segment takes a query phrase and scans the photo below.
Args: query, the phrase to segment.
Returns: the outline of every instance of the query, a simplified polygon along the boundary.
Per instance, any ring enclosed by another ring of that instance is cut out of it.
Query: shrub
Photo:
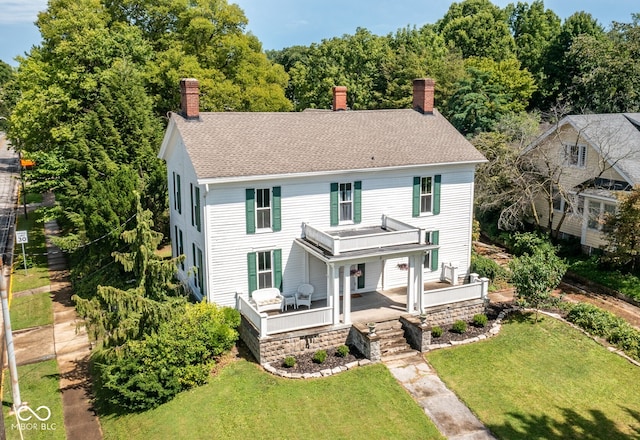
[[[95,350],[92,355],[92,368],[96,378],[96,393],[100,403],[112,405],[122,411],[143,411],[157,406],[170,400],[179,392],[207,382],[216,357],[232,348],[238,337],[238,332],[231,325],[238,323],[238,311],[206,303],[186,304],[184,311],[161,325],[156,333],[147,336],[141,340],[130,340],[117,350]]]
[[[295,366],[296,362],[296,358],[293,356],[288,356],[284,359],[283,364],[283,366],[287,368],[291,368]]]
[[[349,347],[346,345],[342,345],[336,348],[336,355],[340,357],[346,357],[349,353]]]
[[[622,350],[629,356],[640,361],[640,331],[634,328],[626,321],[610,312],[606,311],[587,303],[581,303],[574,306],[567,315],[567,320],[577,325],[593,335],[604,337],[609,342]]]
[[[509,281],[510,276],[508,270],[501,266],[493,260],[487,257],[473,253],[471,259],[471,272],[477,273],[481,277],[489,278],[494,284],[500,284]]]
[[[452,331],[456,333],[462,334],[466,331],[467,327],[467,323],[466,322],[461,320],[458,320],[453,323],[452,327]]]
[[[472,321],[474,326],[479,327],[484,327],[486,326],[488,321],[488,317],[484,314],[477,314],[473,316],[473,320]]]
[[[431,336],[435,338],[441,337],[443,333],[443,329],[439,326],[434,326],[431,330]]]
[[[315,353],[313,357],[313,362],[321,364],[322,363],[324,363],[327,357],[327,353],[326,350],[320,350],[316,352]]]

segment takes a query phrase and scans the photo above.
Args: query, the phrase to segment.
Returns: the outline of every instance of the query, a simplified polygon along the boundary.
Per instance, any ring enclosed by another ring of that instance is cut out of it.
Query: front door
[[[351,290],[352,292],[364,289],[365,287],[365,263],[359,263],[361,264],[352,265],[350,266],[351,280]]]

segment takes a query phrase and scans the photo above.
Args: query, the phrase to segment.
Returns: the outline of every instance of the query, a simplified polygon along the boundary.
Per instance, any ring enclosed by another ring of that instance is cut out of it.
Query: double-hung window
[[[196,185],[191,184],[190,188],[191,198],[191,220],[192,226],[196,227],[197,231],[201,232],[201,224],[200,201],[200,188]]]
[[[203,268],[203,255],[201,249],[194,244],[196,243],[192,243],[192,251],[194,272],[194,285],[197,290],[204,296],[204,288],[203,283],[204,279]]]
[[[362,196],[362,181],[340,183],[336,182],[330,184],[330,225],[335,226],[342,224],[357,224],[361,222]]]
[[[174,194],[173,192],[174,198],[174,210],[181,214],[181,180],[180,175],[173,171],[173,184]]]
[[[271,228],[271,205],[270,200],[271,200],[269,187],[262,189],[256,189],[256,225],[257,229],[267,229]]]
[[[339,222],[353,222],[353,206],[352,187],[352,183],[339,183]]]
[[[281,230],[281,187],[278,186],[269,188],[247,188],[245,194],[246,234],[252,234],[259,232],[271,231],[275,232]]]
[[[440,212],[441,175],[434,175],[432,176],[417,176],[413,178],[413,217],[432,214],[437,216]]]
[[[250,293],[258,289],[275,287],[282,291],[282,253],[280,249],[273,249],[271,250],[264,250],[253,252],[247,254],[249,288]]]
[[[608,231],[605,223],[608,218],[616,214],[616,205],[602,201],[593,200],[589,200],[588,205],[588,228],[596,230],[603,230]]]
[[[565,155],[567,163],[570,166],[582,168],[586,167],[586,145],[574,144],[565,144]]]
[[[423,260],[423,270],[428,271],[434,271],[438,270],[439,249],[436,247],[435,248],[429,249],[425,252]],[[425,235],[425,244],[437,246],[439,243],[439,231],[427,231]]]
[[[176,257],[181,257],[179,256],[184,255],[184,250],[183,235],[182,231],[178,226],[174,226],[175,235],[176,251]],[[180,263],[180,267],[184,272],[184,258]]]

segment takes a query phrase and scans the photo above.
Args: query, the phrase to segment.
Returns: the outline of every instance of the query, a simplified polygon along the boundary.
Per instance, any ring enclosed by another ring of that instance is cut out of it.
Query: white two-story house
[[[187,255],[178,272],[197,298],[240,309],[243,317],[251,321],[262,337],[289,330],[351,324],[351,298],[353,293],[383,292],[395,288],[407,288],[401,308],[415,314],[432,305],[479,297],[481,282],[466,287],[463,282],[469,279],[475,167],[486,159],[433,107],[434,83],[429,79],[414,80],[413,109],[361,111],[347,110],[346,87],[334,87],[333,109],[285,113],[200,112],[198,82],[193,79],[181,80],[182,113],[172,113],[159,155],[167,163],[173,255]],[[302,284],[313,286],[312,307],[276,307],[268,313],[261,313],[252,301],[253,293],[274,287],[291,300]],[[430,282],[453,290],[433,290],[430,297],[424,289]]]

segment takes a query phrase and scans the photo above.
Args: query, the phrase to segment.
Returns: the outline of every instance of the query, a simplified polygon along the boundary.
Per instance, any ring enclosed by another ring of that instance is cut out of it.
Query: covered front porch
[[[319,328],[340,328],[349,327],[353,323],[380,322],[398,318],[407,314],[407,288],[351,293],[347,299],[340,294],[336,316],[327,299],[313,301],[310,308],[303,307],[296,309],[291,306],[282,311],[259,313],[245,295],[238,295],[238,308],[241,313],[254,327],[261,338],[288,332],[299,332],[310,331],[316,334]],[[487,298],[489,279],[474,279],[472,283],[454,286],[446,282],[432,282],[424,284],[421,295],[425,310],[435,309],[446,304],[451,304],[454,308],[456,303]],[[349,303],[349,322],[345,322],[345,303]],[[412,313],[417,316],[419,310]]]

